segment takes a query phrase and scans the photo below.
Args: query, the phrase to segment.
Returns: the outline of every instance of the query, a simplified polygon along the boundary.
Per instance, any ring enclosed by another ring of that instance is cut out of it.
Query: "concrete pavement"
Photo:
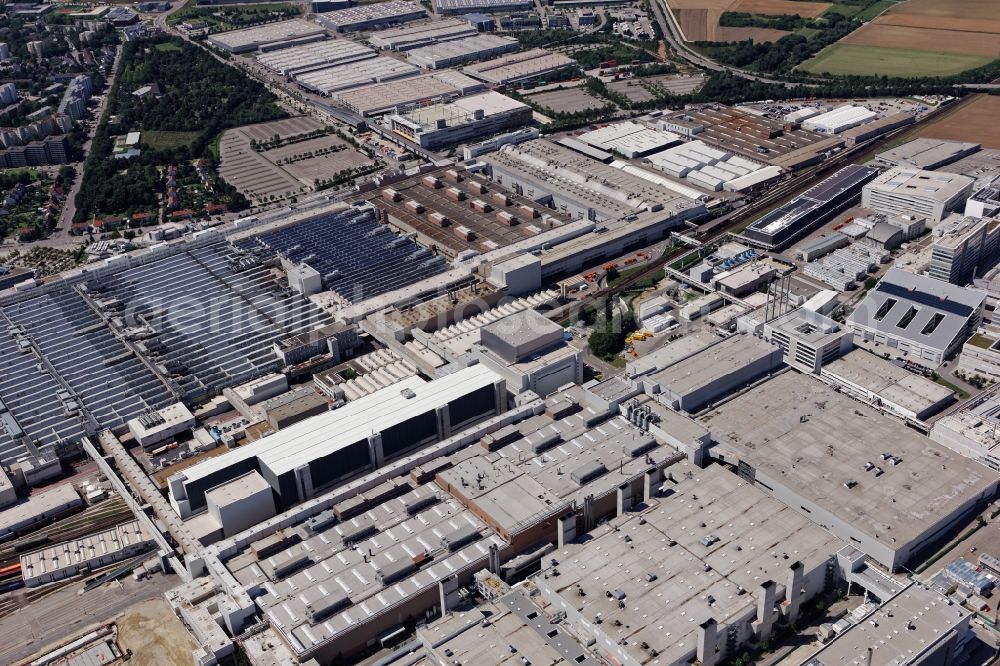
[[[0,620],[0,663],[14,663],[29,656],[47,646],[67,638],[88,625],[105,622],[115,617],[134,604],[163,595],[169,589],[183,582],[175,575],[156,574],[151,579],[137,582],[126,576],[121,585],[110,583],[84,594],[78,594],[82,587],[81,583],[72,583],[46,596],[27,603],[23,598],[27,591],[23,589],[10,594],[22,600],[20,609]]]

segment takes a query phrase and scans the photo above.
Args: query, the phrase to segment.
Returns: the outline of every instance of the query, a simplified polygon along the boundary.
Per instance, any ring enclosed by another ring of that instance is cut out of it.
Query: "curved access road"
[[[718,72],[727,72],[745,79],[768,84],[780,85],[789,88],[797,87],[801,85],[809,85],[776,80],[751,73],[745,70],[721,64],[705,56],[691,48],[685,43],[681,30],[672,13],[665,5],[665,0],[652,0],[651,5],[657,22],[666,41],[674,52],[685,61],[697,67]]]

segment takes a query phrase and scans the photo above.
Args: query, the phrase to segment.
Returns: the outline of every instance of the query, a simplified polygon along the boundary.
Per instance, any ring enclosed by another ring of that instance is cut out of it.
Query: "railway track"
[[[123,499],[116,497],[56,522],[29,535],[25,538],[35,538],[44,535],[50,538],[48,542],[17,552],[16,547],[17,541],[0,546],[0,567],[7,566],[18,562],[22,553],[42,549],[52,544],[84,537],[130,520],[134,517]],[[81,577],[77,576],[38,588],[20,588],[0,595],[0,619],[32,603],[79,581]]]
[[[44,535],[49,537],[49,544],[81,538],[132,519],[133,515],[124,501],[118,496],[65,518],[22,538],[21,541],[36,538]],[[17,540],[4,544],[0,549],[0,568],[18,562],[21,553],[16,550]],[[48,544],[40,544],[22,552],[27,552],[44,548]]]
[[[975,96],[969,95],[943,108],[928,113],[919,123],[896,129],[845,150],[831,158],[808,168],[793,178],[780,184],[756,200],[739,209],[706,224],[688,233],[698,239],[703,245],[712,243],[737,229],[746,221],[805,191],[830,172],[867,155],[896,139],[903,137],[930,121],[950,116],[968,103]],[[674,251],[648,263],[645,269],[634,274],[612,287],[605,287],[590,293],[588,297],[561,306],[545,313],[552,320],[560,322],[573,312],[591,306],[605,298],[626,291],[637,283],[654,274],[670,261],[688,253],[684,248],[674,248]]]

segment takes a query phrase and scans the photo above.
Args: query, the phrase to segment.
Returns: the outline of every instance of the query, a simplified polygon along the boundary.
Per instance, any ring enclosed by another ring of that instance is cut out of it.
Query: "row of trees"
[[[788,72],[826,47],[851,33],[862,24],[856,19],[832,11],[819,19],[807,22],[809,27],[817,31],[810,37],[800,34],[791,34],[772,42],[755,42],[751,40],[730,43],[698,42],[698,46],[705,51],[715,60],[736,67],[773,74]],[[795,25],[792,30],[803,26]]]
[[[720,14],[719,25],[725,27],[750,27],[792,31],[804,27],[817,27],[809,25],[812,21],[795,14],[762,15],[743,12],[727,12]]]

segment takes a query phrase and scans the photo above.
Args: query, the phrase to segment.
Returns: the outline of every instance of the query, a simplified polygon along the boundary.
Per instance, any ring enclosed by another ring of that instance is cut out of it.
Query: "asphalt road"
[[[78,172],[73,184],[68,193],[60,218],[59,224],[46,240],[46,244],[68,243],[74,245],[78,242],[70,234],[71,225],[76,211],[75,197],[79,191],[84,175],[84,163],[74,165]],[[88,138],[83,147],[85,157],[89,156],[94,135],[98,126],[106,114],[111,91],[118,73],[122,57],[122,47],[118,46],[105,94],[94,114],[94,122],[88,134]]]

